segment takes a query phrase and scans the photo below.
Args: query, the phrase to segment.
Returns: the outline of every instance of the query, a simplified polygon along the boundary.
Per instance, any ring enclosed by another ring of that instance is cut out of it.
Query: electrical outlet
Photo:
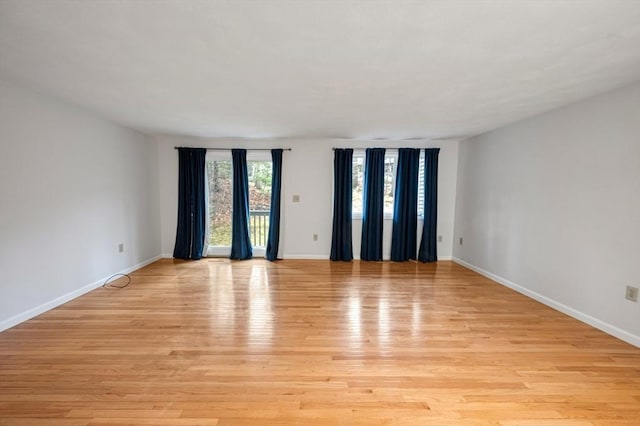
[[[443,239],[442,235],[438,235],[437,240],[438,242],[442,242],[443,240]]]
[[[118,245],[118,249],[119,253],[125,252],[124,251],[124,245],[125,244],[121,243]]]
[[[313,241],[318,241],[318,234],[313,234]]]
[[[626,286],[626,291],[625,298],[630,301],[635,302],[637,302],[638,296],[638,287]]]
[[[461,236],[459,239],[459,245],[463,245],[463,239]]]
[[[296,203],[300,202],[300,196],[298,195],[293,195],[292,198],[292,202]]]

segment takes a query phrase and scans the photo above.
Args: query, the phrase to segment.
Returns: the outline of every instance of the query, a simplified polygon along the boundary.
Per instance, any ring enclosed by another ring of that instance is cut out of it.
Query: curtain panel
[[[417,251],[417,202],[420,149],[406,148],[400,148],[398,158],[394,202],[394,212],[392,233],[391,256],[391,261],[400,261],[415,260]]]
[[[381,261],[382,259],[384,200],[384,180],[385,154],[386,150],[383,148],[368,148],[366,151],[364,181],[363,204],[361,246],[360,259],[367,261]]]
[[[206,210],[205,193],[205,182],[206,148],[179,148],[178,211],[176,238],[173,254],[173,258],[198,260],[202,258],[205,245]]]
[[[283,153],[283,149],[271,149],[272,161],[272,173],[271,204],[269,218],[269,227],[267,244],[265,258],[270,261],[276,261],[277,257],[279,245],[280,227],[281,199],[282,162]]]
[[[332,241],[330,259],[334,261],[350,261],[353,259],[352,240],[352,169],[353,149],[334,149],[334,187]]]
[[[249,198],[248,179],[246,153],[246,149],[232,149],[233,186],[232,205],[232,242],[230,259],[242,260],[251,259],[253,254],[252,249],[249,232]]]
[[[424,221],[418,258],[421,262],[433,262],[437,261],[437,220],[438,166],[439,148],[432,148],[430,149],[425,149],[424,193]]]

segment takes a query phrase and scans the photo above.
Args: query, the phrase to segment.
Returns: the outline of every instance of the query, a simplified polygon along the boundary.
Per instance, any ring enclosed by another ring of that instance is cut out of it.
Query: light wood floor
[[[208,259],[197,262],[162,260],[133,274],[130,286],[124,289],[100,289],[0,334],[0,425],[279,425],[283,424],[322,425],[640,425],[640,350],[527,298],[451,262],[434,264],[307,261],[286,260],[274,264],[260,260],[241,262]]]

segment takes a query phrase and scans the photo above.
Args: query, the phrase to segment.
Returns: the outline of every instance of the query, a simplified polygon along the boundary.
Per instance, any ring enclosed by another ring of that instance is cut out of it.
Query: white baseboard
[[[329,260],[329,255],[327,254],[320,254],[322,255],[314,254],[285,254],[282,256],[284,260],[289,259],[311,260]]]
[[[282,258],[284,260],[288,259],[297,260],[329,260],[329,254],[284,254]],[[452,256],[438,256],[438,261],[449,261],[453,260]],[[158,257],[161,258],[167,258],[171,259],[174,256],[170,253],[164,253]],[[389,256],[382,259],[388,261],[390,260]],[[359,260],[359,257],[355,256],[353,260]]]
[[[329,255],[312,255],[288,254],[284,254],[282,257],[283,260],[289,259],[300,260],[329,260]],[[219,256],[212,256],[210,255],[202,258],[216,258],[216,257],[229,259],[229,255]],[[172,259],[174,255],[170,254],[163,254],[159,257],[164,258]],[[265,256],[262,254],[253,256],[253,258],[262,258]]]
[[[285,254],[282,259],[290,259],[313,260],[329,260],[329,254],[321,255],[309,255],[289,254]],[[440,261],[451,261],[453,257],[449,256],[439,256],[438,259]],[[383,261],[390,261],[390,257],[383,257]],[[354,256],[354,260],[360,260],[359,256]]]
[[[87,293],[101,286],[109,278],[116,274],[128,274],[160,259],[162,256],[158,255],[120,271],[104,277],[73,291],[58,297],[52,300],[2,321],[0,321],[0,332],[17,325],[34,317],[50,310]]]
[[[438,256],[438,261],[451,261],[453,257],[449,256]],[[391,261],[391,260],[390,256],[383,256],[383,261]],[[360,257],[358,256],[354,256],[354,260],[360,260]]]
[[[485,270],[456,257],[453,257],[453,261],[486,277],[550,307],[596,328],[630,344],[640,348],[640,336],[635,335],[610,324],[556,301],[534,291],[528,289],[502,277]]]

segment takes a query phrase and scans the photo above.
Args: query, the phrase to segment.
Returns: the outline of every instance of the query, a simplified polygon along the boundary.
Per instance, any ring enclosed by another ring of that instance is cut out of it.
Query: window
[[[247,159],[249,191],[249,208],[250,220],[249,229],[251,242],[254,248],[266,248],[268,236],[270,207],[271,199],[272,165],[271,159],[267,161],[261,160],[253,160]]]
[[[354,151],[353,157],[352,180],[352,214],[354,219],[361,219],[363,211],[364,181],[365,163],[366,154],[364,150]],[[389,219],[393,217],[396,169],[398,155],[397,150],[391,149],[387,149],[385,155],[384,190],[384,215],[385,219]],[[418,200],[418,217],[422,219],[424,212],[424,151],[421,149],[419,167]]]
[[[233,201],[232,178],[233,174],[231,157],[231,153],[226,151],[212,151],[207,153],[207,166],[209,219],[208,242],[210,247],[209,254],[214,255],[229,255],[232,238],[232,207]],[[260,255],[260,251],[266,247],[268,235],[271,194],[272,164],[270,154],[248,151],[247,156],[247,164],[249,191],[249,210],[250,218],[249,229],[250,237],[255,254]]]
[[[420,153],[419,167],[418,178],[418,193],[417,202],[418,218],[423,220],[424,216],[424,189],[425,167],[425,158],[424,149],[422,149]]]
[[[352,177],[352,216],[355,218],[361,218],[363,211],[364,179],[365,157],[364,152],[354,152],[353,156]]]
[[[358,219],[362,218],[363,208],[364,187],[365,155],[365,151],[356,151],[353,156],[352,189],[353,193],[352,198],[352,214],[354,218]],[[390,218],[393,214],[393,203],[395,187],[395,175],[397,159],[397,153],[387,151],[385,157],[384,186],[384,214],[385,218]]]
[[[208,186],[209,226],[208,233],[210,246],[227,247],[231,247],[232,209],[232,164],[230,152],[216,152],[207,152],[207,172]]]

